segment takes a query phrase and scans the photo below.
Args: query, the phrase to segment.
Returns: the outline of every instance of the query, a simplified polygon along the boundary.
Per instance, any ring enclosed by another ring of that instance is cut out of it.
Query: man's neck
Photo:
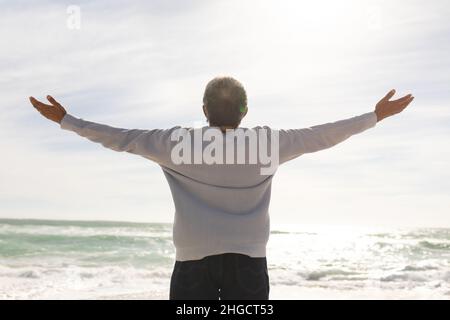
[[[233,130],[237,128],[238,127],[230,126],[219,126],[211,124],[210,123],[209,127],[214,127],[219,128],[224,134],[228,128],[229,129]]]

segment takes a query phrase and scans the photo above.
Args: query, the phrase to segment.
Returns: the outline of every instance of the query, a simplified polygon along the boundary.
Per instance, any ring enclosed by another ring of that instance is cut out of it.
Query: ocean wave
[[[448,242],[438,242],[424,241],[420,241],[419,244],[421,246],[428,249],[437,250],[450,251],[450,243]]]
[[[304,278],[309,281],[317,281],[322,279],[323,278],[331,276],[347,276],[358,275],[359,273],[351,271],[349,271],[338,269],[326,269],[328,270],[323,270],[308,272],[310,273],[303,274]]]
[[[450,228],[421,228],[413,230],[398,230],[396,231],[392,230],[388,232],[370,233],[366,236],[378,238],[395,240],[396,239],[413,239],[417,240],[421,239],[428,238],[436,240],[450,240]]]
[[[427,265],[420,266],[414,265],[407,265],[401,270],[404,271],[424,271],[433,270],[437,270],[439,269],[437,266]]]
[[[286,231],[274,230],[270,232],[270,233],[274,235],[284,234],[289,235],[317,235],[317,233],[311,232],[304,232]]]
[[[171,238],[173,229],[159,226],[142,228],[135,228],[122,226],[122,227],[117,226],[109,228],[105,227],[99,228],[94,227],[66,226],[52,226],[40,225],[36,226],[28,225],[24,226],[8,225],[4,225],[0,224],[0,233],[4,236],[18,234],[41,235],[56,236],[60,235],[67,236],[123,236],[158,237],[166,237]]]
[[[404,233],[402,238],[418,239],[422,239],[426,238],[436,240],[450,240],[450,229],[448,228],[433,228],[425,229],[421,228],[423,229],[418,229]]]
[[[402,256],[414,256],[418,259],[428,259],[430,252],[434,256],[438,257],[442,254],[446,255],[450,253],[450,242],[443,240],[435,240],[428,238],[424,238],[419,241],[414,239],[398,239],[390,241],[375,241],[368,249],[374,254],[379,255],[394,254]]]
[[[397,273],[386,276],[380,278],[380,281],[385,282],[396,282],[400,281],[402,282],[409,281],[422,282],[426,282],[428,278],[419,275],[407,273]]]
[[[89,221],[85,220],[84,221],[72,220],[52,220],[30,219],[10,219],[0,218],[0,224],[7,225],[23,227],[24,226],[48,226],[65,227],[69,226],[82,227],[105,228],[124,227],[129,227],[137,229],[147,228],[160,229],[164,229],[171,228],[172,224],[170,223],[146,223],[134,222],[112,221],[99,221],[93,220]]]
[[[58,267],[43,267],[31,266],[18,268],[14,267],[0,266],[0,277],[5,278],[22,278],[26,279],[61,278],[69,277],[77,279],[103,279],[110,278],[121,279],[125,281],[136,279],[162,279],[169,278],[172,270],[167,268],[155,267],[152,269],[137,268],[130,266],[107,266],[85,267],[78,265],[67,265],[63,264]]]
[[[39,274],[36,271],[30,270],[27,271],[19,272],[18,277],[23,278],[36,279],[40,278]]]
[[[82,256],[87,253],[99,252],[99,254],[104,254],[105,252],[120,253],[127,255],[136,254],[139,252],[158,252],[163,255],[173,251],[172,237],[151,237],[112,235],[79,236],[69,235],[46,235],[19,233],[6,235],[0,233],[0,238],[4,241],[4,245],[0,246],[0,257],[37,256],[45,256],[58,254],[63,255],[71,254],[74,255],[79,254]]]

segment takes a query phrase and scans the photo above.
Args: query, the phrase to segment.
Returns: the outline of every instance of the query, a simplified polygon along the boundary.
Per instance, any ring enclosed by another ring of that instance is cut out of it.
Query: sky
[[[138,156],[111,151],[78,136],[41,117],[28,103],[31,94],[40,100],[50,93],[75,117],[124,128],[161,128],[206,124],[201,108],[203,91],[208,81],[219,74],[233,76],[245,85],[249,100],[249,111],[241,126],[268,125],[275,128],[301,128],[346,118],[372,111],[377,101],[394,87],[400,96],[411,92],[416,98],[406,112],[378,123],[375,127],[327,150],[302,156],[280,167],[274,179],[270,211],[272,224],[315,224],[412,227],[450,227],[450,4],[447,0],[417,1],[413,0],[379,1],[270,1],[266,0],[164,1],[0,1],[0,162],[0,217],[17,218],[172,222],[174,209],[168,185],[158,165]]]

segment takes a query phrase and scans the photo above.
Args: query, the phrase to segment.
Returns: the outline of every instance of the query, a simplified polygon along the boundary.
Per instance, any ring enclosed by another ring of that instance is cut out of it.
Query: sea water
[[[171,274],[175,259],[171,224],[89,221],[28,220],[0,219],[0,299],[167,299]],[[403,229],[378,229],[355,227],[300,226],[272,227],[267,253],[272,299],[450,299],[450,229],[441,228]]]

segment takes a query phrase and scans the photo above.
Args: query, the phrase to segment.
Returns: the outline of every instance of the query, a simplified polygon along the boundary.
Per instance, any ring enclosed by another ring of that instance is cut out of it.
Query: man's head
[[[203,99],[203,109],[208,121],[211,126],[228,127],[234,128],[238,127],[242,119],[247,114],[247,97],[245,89],[240,82],[230,77],[216,77],[207,84]]]

